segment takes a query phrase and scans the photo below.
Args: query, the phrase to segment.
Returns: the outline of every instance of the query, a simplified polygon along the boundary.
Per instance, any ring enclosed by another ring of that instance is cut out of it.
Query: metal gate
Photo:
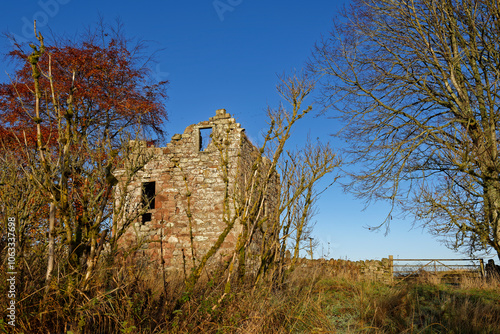
[[[484,264],[483,259],[394,259],[391,254],[389,257],[392,277],[397,278],[402,278],[412,276],[414,276],[423,272],[432,273],[436,275],[441,276],[448,274],[476,274],[481,277],[484,277]]]

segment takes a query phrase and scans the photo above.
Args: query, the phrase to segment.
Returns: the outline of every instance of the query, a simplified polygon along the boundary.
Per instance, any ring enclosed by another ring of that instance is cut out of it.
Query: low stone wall
[[[297,267],[314,269],[312,268],[321,268],[339,272],[343,271],[358,275],[364,278],[389,283],[392,281],[392,274],[391,261],[385,257],[381,260],[375,260],[353,261],[338,259],[339,260],[332,259],[328,260],[324,259],[317,259],[313,260],[301,258],[297,262]]]
[[[384,257],[381,261],[375,260],[370,260],[360,261],[354,262],[360,269],[361,274],[366,277],[372,279],[379,281],[390,282],[392,281],[392,270],[390,260]]]

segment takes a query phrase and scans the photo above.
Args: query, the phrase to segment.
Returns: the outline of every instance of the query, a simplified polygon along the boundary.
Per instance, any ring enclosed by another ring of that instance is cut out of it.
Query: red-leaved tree
[[[131,172],[124,177],[132,177],[144,162],[130,161],[128,141],[138,135],[142,138],[163,138],[163,123],[167,115],[165,105],[167,81],[151,83],[148,61],[139,57],[141,45],[132,48],[121,33],[101,25],[94,32],[83,35],[77,42],[61,41],[46,46],[42,35],[35,30],[37,44],[31,44],[31,52],[26,53],[20,45],[8,55],[21,64],[9,82],[0,84],[0,148],[5,159],[1,160],[2,168],[11,172],[1,174],[0,204],[4,204],[14,196],[20,202],[29,200],[37,205],[32,212],[11,210],[8,215],[17,217],[17,232],[30,231],[36,226],[36,230],[44,232],[29,240],[24,239],[23,248],[18,250],[18,254],[23,254],[31,247],[41,247],[47,264],[45,279],[48,292],[56,257],[69,288],[64,290],[70,295],[73,288],[79,285],[86,287],[93,276],[103,244],[113,228],[113,216],[125,212],[126,200],[113,200],[113,191],[117,184],[113,172],[117,166],[126,164]],[[8,217],[3,213],[1,219],[6,225]],[[13,179],[11,175],[17,175],[23,182]],[[58,251],[65,256],[57,256]]]
[[[142,45],[130,48],[126,39],[117,32],[111,38],[103,26],[92,34],[87,34],[78,42],[58,42],[56,46],[46,46],[37,61],[36,65],[42,73],[38,80],[40,95],[40,119],[35,116],[35,105],[32,68],[33,64],[20,46],[9,53],[11,60],[22,64],[10,82],[0,84],[0,139],[12,138],[13,134],[26,136],[29,143],[35,142],[36,129],[33,124],[40,124],[43,137],[47,139],[50,134],[55,134],[55,119],[50,119],[50,111],[55,103],[62,109],[68,108],[68,97],[73,90],[73,117],[77,132],[95,139],[104,134],[113,140],[124,130],[130,130],[139,124],[159,135],[163,134],[162,125],[167,116],[165,106],[167,80],[150,84],[149,69],[147,62],[141,64],[142,58],[135,57]],[[58,93],[53,101],[51,94],[52,90]],[[104,35],[108,36],[103,40],[99,38]],[[47,76],[50,72],[52,83]]]

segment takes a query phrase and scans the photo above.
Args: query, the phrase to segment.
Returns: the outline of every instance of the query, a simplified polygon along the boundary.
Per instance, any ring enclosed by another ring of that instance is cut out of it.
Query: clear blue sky
[[[275,90],[276,74],[302,68],[316,41],[330,30],[334,16],[345,1],[323,0],[302,1],[296,0],[207,0],[199,1],[145,0],[141,1],[55,0],[18,0],[1,2],[0,31],[15,34],[20,39],[31,39],[33,18],[37,20],[39,30],[48,35],[50,29],[57,34],[66,33],[71,36],[98,20],[100,14],[107,23],[113,23],[118,16],[124,25],[127,36],[140,38],[150,41],[151,50],[159,50],[154,73],[160,80],[168,79],[170,83],[168,104],[169,120],[165,125],[169,135],[183,132],[184,128],[214,115],[216,109],[224,108],[240,122],[252,140],[257,141],[266,124],[264,110],[267,105],[276,106],[281,101]],[[363,203],[342,192],[339,186],[334,186],[318,201],[319,211],[314,236],[322,243],[315,255],[355,260],[366,259],[379,259],[390,254],[402,258],[458,258],[463,256],[447,249],[422,229],[411,229],[411,221],[393,219],[389,236],[367,230],[366,225],[378,225],[386,216],[388,208],[383,203],[364,209]],[[294,134],[294,145],[301,145],[308,133],[323,140],[331,140],[329,135],[340,125],[324,116],[308,118]],[[2,81],[8,80],[5,72],[13,70],[3,61],[0,77]],[[4,39],[0,43],[2,53],[8,52],[10,44]]]

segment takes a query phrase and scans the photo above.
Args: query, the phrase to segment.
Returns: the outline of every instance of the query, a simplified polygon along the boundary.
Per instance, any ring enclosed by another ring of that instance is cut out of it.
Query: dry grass
[[[44,301],[42,291],[32,291],[30,295],[23,293],[23,300],[19,302],[18,325],[13,332],[5,323],[0,323],[0,332],[27,333],[65,333],[69,327],[75,333],[500,333],[500,285],[498,281],[489,281],[465,276],[458,284],[452,285],[439,284],[430,277],[421,276],[420,281],[407,282],[403,281],[392,285],[362,279],[357,270],[345,263],[337,266],[321,266],[314,268],[297,268],[281,286],[270,288],[269,284],[264,284],[254,289],[246,283],[233,284],[232,292],[220,299],[224,292],[224,280],[215,276],[201,280],[190,299],[182,294],[184,284],[182,278],[171,275],[165,287],[156,272],[144,271],[140,274],[126,271],[134,269],[115,268],[97,278],[94,287],[89,291],[77,291],[71,300],[64,299],[64,287],[53,291]],[[1,291],[0,302],[4,305],[5,294]]]

